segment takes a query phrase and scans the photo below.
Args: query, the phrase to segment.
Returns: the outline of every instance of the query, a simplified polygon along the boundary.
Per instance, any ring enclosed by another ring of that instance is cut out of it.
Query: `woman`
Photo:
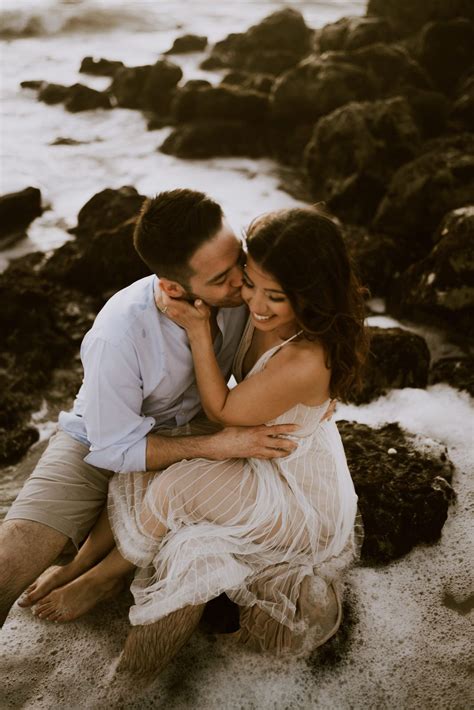
[[[224,425],[253,425],[284,422],[297,424],[297,449],[287,457],[269,460],[181,461],[163,472],[114,476],[110,485],[108,513],[113,534],[104,515],[73,562],[61,572],[70,578],[83,574],[70,585],[47,596],[35,608],[36,615],[54,620],[74,619],[87,605],[86,600],[103,598],[115,590],[123,575],[138,567],[132,587],[135,603],[129,615],[133,625],[148,625],[193,606],[195,626],[206,601],[224,592],[241,607],[239,639],[257,649],[304,651],[324,642],[338,629],[341,613],[337,580],[355,553],[356,497],[336,424],[323,420],[331,396],[344,399],[360,378],[360,369],[367,349],[362,293],[353,274],[340,232],[332,220],[314,209],[289,209],[261,216],[250,227],[247,240],[248,253],[242,294],[251,314],[233,365],[238,385],[229,390],[215,360],[207,306],[200,302],[167,301],[167,314],[188,331],[204,413],[212,420]]]

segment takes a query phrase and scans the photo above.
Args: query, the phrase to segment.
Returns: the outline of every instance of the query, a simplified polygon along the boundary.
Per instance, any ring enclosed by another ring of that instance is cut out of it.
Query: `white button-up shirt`
[[[195,379],[191,351],[185,330],[171,321],[158,311],[153,297],[157,276],[149,276],[116,293],[101,310],[81,346],[81,357],[84,369],[84,379],[71,412],[60,412],[59,426],[73,437],[89,446],[90,452],[84,459],[92,465],[117,472],[145,471],[146,467],[146,435],[152,431],[184,424],[190,421],[200,409],[200,401]],[[217,316],[218,334],[214,342],[214,348],[221,371],[228,378],[246,318],[246,307],[219,309]]]

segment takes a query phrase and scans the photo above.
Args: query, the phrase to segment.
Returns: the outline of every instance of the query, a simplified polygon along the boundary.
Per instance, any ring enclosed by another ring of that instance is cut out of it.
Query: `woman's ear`
[[[160,278],[160,287],[165,294],[172,298],[181,298],[186,295],[186,291],[178,282],[174,281],[164,278]]]

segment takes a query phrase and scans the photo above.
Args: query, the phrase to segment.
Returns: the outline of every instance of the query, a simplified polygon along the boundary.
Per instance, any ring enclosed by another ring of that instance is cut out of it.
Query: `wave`
[[[106,2],[83,0],[63,0],[56,2],[44,1],[30,4],[22,3],[21,8],[16,3],[9,8],[3,2],[0,14],[0,38],[7,39],[47,36],[80,32],[91,33],[95,32],[99,33],[126,28],[133,31],[149,31],[162,24],[151,10],[150,5],[145,6],[141,3]]]

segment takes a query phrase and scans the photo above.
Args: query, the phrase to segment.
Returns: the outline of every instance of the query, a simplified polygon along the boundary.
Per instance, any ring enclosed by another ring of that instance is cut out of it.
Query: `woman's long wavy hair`
[[[289,209],[268,213],[253,221],[247,232],[247,244],[248,252],[259,266],[279,282],[294,309],[297,320],[307,339],[320,341],[325,348],[327,365],[331,370],[330,390],[331,396],[346,401],[350,390],[361,387],[361,372],[368,350],[368,333],[364,323],[365,312],[364,297],[365,290],[361,287],[355,274],[339,228],[333,219],[318,207]]]

